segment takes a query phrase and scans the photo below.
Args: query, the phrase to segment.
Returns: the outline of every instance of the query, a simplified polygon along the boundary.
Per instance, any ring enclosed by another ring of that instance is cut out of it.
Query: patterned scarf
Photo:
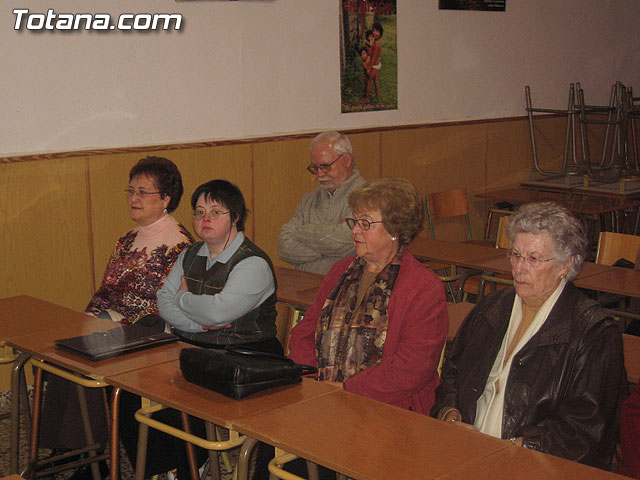
[[[356,306],[358,289],[366,264],[364,260],[356,258],[343,274],[327,298],[322,308],[316,330],[316,354],[318,362],[318,380],[341,382],[369,367],[380,364],[387,330],[387,308],[401,264],[404,249],[402,246],[390,263],[376,275],[375,279],[365,292],[364,298],[360,305]]]

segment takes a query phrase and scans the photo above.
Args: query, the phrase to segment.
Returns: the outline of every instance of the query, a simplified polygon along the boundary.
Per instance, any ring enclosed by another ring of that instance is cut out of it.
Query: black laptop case
[[[124,325],[105,331],[97,332],[87,335],[55,340],[57,346],[73,352],[91,360],[96,361],[133,352],[154,346],[177,341],[178,337],[172,334],[163,332],[145,325],[137,324]]]

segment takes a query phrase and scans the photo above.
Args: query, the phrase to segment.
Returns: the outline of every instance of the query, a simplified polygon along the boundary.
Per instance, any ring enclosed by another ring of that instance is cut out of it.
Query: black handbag
[[[180,367],[183,376],[187,381],[214,391],[235,399],[240,399],[257,392],[273,387],[301,382],[301,377],[318,371],[315,367],[298,364],[283,356],[252,350],[238,346],[228,345],[223,349],[183,348],[180,354]]]

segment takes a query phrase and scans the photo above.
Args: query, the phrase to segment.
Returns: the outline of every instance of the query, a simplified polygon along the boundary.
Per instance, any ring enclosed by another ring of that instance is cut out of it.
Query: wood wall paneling
[[[0,297],[28,294],[71,308],[83,310],[91,293],[92,283],[91,278],[87,204],[86,173],[83,158],[0,164],[0,293]]]
[[[476,204],[471,201],[474,193],[483,189],[486,183],[485,172],[486,150],[486,124],[466,124],[461,125],[430,127],[382,132],[382,175],[403,177],[411,180],[424,194],[464,187],[470,200],[472,229],[474,238],[481,238],[484,224],[484,210],[473,208]],[[463,240],[465,236],[464,222],[461,217],[439,222],[436,227],[436,237],[453,240]],[[431,236],[427,225],[420,236]]]

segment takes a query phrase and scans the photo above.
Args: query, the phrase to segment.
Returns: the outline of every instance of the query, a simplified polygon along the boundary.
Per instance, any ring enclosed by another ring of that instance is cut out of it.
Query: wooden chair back
[[[596,257],[596,264],[612,265],[622,257],[634,263],[640,249],[640,236],[609,232],[601,232],[599,236],[598,247]]]
[[[426,195],[427,216],[433,239],[435,236],[434,221],[459,216],[465,216],[468,240],[472,240],[471,228],[469,216],[469,206],[466,191],[465,189],[453,189],[453,190],[431,193]]]
[[[506,230],[506,224],[510,216],[502,216],[499,220],[498,228],[496,238],[496,248],[505,249],[510,248],[510,240],[507,235]]]

